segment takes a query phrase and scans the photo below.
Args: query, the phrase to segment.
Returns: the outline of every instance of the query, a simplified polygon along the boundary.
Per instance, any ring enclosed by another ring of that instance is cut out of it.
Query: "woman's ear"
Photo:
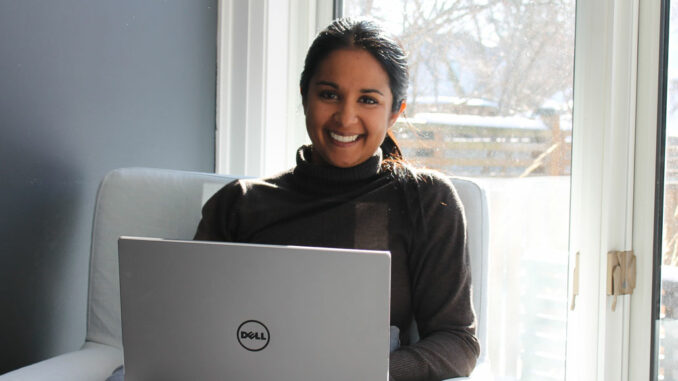
[[[406,107],[406,102],[404,99],[400,104],[399,110],[397,112],[393,112],[390,117],[389,120],[389,128],[391,128],[395,123],[400,116],[405,111]]]

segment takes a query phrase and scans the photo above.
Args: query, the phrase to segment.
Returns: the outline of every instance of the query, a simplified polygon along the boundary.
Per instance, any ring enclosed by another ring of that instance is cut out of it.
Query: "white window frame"
[[[631,300],[631,313],[629,325],[628,380],[650,379],[652,338],[650,332],[653,323],[652,314],[654,239],[654,220],[656,159],[659,91],[663,84],[659,83],[660,53],[661,35],[660,37],[661,1],[641,1],[639,13],[638,50],[638,69],[637,84],[635,154],[637,159],[635,163],[633,241],[633,248],[637,258],[637,285]]]
[[[572,168],[570,250],[571,265],[576,252],[580,252],[580,283],[575,310],[568,315],[567,380],[636,380],[649,378],[652,280],[654,189],[660,1],[596,1],[580,0],[577,4],[573,151]],[[320,27],[327,25],[332,18],[332,0],[219,0],[216,173],[255,176],[267,175],[293,166],[295,148],[307,141],[298,84],[305,52]],[[633,295],[619,298],[616,312],[610,311],[611,297],[606,296],[606,251],[632,249],[637,257],[637,285]]]
[[[577,33],[575,69],[574,122],[571,217],[571,264],[576,252],[580,252],[580,281],[576,307],[568,316],[567,380],[635,380],[648,379],[650,374],[650,344],[652,280],[656,126],[659,46],[659,2],[632,1],[577,2]],[[632,296],[619,297],[616,312],[611,311],[612,297],[606,295],[607,253],[611,250],[633,250],[637,259],[637,284]]]

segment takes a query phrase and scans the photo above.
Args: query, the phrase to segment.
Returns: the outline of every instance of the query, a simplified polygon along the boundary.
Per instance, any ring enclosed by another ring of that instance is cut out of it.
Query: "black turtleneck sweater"
[[[254,243],[385,250],[390,250],[392,259],[391,290],[391,324],[400,328],[401,347],[390,354],[390,376],[396,380],[439,380],[451,377],[469,375],[480,351],[475,335],[475,319],[471,301],[471,281],[463,209],[455,190],[447,178],[437,172],[416,170],[404,165],[383,165],[381,151],[363,163],[351,168],[339,168],[311,163],[311,147],[302,147],[297,153],[297,167],[272,178],[234,181],[217,192],[205,205],[195,239]],[[421,341],[409,344],[409,331],[413,318],[417,323]]]

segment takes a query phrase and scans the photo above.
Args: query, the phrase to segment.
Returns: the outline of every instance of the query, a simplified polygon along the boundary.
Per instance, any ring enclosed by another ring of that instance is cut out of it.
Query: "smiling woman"
[[[406,54],[399,44],[373,21],[348,19],[338,19],[318,35],[308,52],[300,83],[308,135],[313,143],[297,150],[297,165],[292,169],[270,178],[236,181],[225,186],[205,204],[195,239],[287,245],[386,250],[391,251],[391,301],[390,320],[394,346],[390,359],[390,377],[395,380],[437,380],[467,375],[472,371],[479,353],[479,345],[475,333],[475,318],[471,302],[471,283],[466,234],[466,223],[457,193],[447,177],[437,172],[414,169],[405,162],[390,129],[404,109],[408,77]],[[416,321],[417,332],[410,332]],[[418,335],[419,341],[409,341]]]

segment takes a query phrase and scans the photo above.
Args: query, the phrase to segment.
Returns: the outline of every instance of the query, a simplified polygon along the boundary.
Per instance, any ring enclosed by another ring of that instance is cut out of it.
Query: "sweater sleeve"
[[[202,217],[194,236],[194,240],[231,242],[236,240],[233,221],[237,213],[236,205],[243,193],[240,181],[236,180],[227,184],[213,195],[205,204],[202,209]]]
[[[467,248],[465,219],[463,209],[452,184],[441,175],[424,175],[416,181],[417,201],[412,210],[415,214],[416,236],[409,259],[409,268],[412,285],[412,305],[421,340],[411,345],[404,346],[390,354],[390,374],[396,381],[421,380],[440,380],[452,377],[467,376],[473,369],[479,353],[479,344],[475,335],[475,316],[472,305],[471,288],[471,271]]]

